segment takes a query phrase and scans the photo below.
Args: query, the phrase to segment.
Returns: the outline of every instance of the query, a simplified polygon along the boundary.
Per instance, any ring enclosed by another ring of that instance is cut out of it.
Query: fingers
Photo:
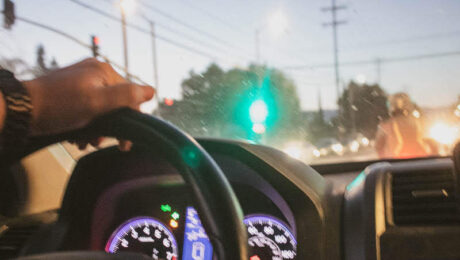
[[[144,86],[131,83],[122,83],[106,88],[100,89],[101,93],[100,97],[104,100],[100,108],[100,113],[104,113],[115,109],[125,107],[129,107],[133,109],[138,109],[139,105],[153,98],[155,92],[153,88],[148,86]],[[101,100],[99,98],[98,102]]]
[[[87,58],[83,60],[64,69],[76,69],[74,68],[82,69],[86,69],[90,68],[94,72],[96,72],[96,75],[102,78],[106,85],[113,85],[127,82],[127,80],[113,69],[113,67],[107,62],[102,62],[95,58]]]
[[[118,146],[120,151],[126,152],[131,150],[133,143],[131,141],[123,140],[119,140],[119,144]]]

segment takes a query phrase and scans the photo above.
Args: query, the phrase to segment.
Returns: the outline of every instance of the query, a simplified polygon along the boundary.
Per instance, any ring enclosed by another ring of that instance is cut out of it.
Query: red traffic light
[[[92,37],[93,43],[95,45],[99,45],[100,41],[99,37],[95,36]]]
[[[165,105],[170,106],[172,106],[174,104],[174,100],[171,98],[164,98],[164,101]]]

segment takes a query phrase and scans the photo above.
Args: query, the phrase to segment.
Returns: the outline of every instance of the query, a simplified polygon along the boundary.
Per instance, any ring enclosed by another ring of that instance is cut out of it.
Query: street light
[[[124,70],[126,78],[129,80],[130,76],[128,66],[128,54],[127,39],[126,18],[126,14],[130,14],[134,13],[135,7],[136,5],[134,0],[119,0],[119,4],[121,15],[122,32],[123,42],[124,65]]]
[[[257,28],[255,30],[255,42],[256,62],[260,64],[260,32],[268,28],[272,36],[276,37],[287,31],[288,24],[288,20],[285,14],[281,10],[277,10],[270,15],[269,16],[267,21]]]
[[[121,9],[123,10],[125,14],[130,15],[134,13],[136,8],[136,4],[135,0],[120,0],[119,4]]]

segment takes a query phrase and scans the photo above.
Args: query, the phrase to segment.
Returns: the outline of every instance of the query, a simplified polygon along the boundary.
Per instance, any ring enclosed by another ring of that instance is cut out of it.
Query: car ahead
[[[344,154],[345,150],[344,149],[344,145],[334,138],[322,138],[321,140],[320,138],[316,144],[316,150],[320,152],[318,153],[316,152],[315,154],[320,154],[318,155],[323,156],[338,155],[339,156]]]

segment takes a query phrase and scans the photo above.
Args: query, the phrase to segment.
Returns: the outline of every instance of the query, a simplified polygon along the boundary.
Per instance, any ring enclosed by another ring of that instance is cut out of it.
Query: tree
[[[59,68],[59,66],[55,58],[54,56],[50,64],[50,70],[55,70]]]
[[[314,112],[308,112],[308,117],[306,114],[305,123],[305,130],[306,128],[308,138],[307,139],[314,143],[323,138],[332,137],[336,135],[336,130],[332,122],[326,121],[324,118],[324,113],[322,109]]]
[[[182,91],[183,99],[175,102],[173,106],[160,105],[160,114],[166,119],[185,129],[192,134],[198,136],[202,135],[231,138],[240,138],[257,140],[262,137],[254,134],[249,117],[249,106],[254,100],[263,99],[267,104],[269,112],[265,123],[266,131],[263,135],[263,140],[270,141],[275,139],[292,138],[301,134],[300,123],[300,104],[294,84],[281,71],[253,65],[246,69],[236,68],[225,71],[215,64],[211,64],[203,73],[198,74],[191,70],[188,78],[182,82]]]
[[[361,133],[370,138],[374,137],[379,123],[388,117],[387,99],[387,95],[381,87],[377,84],[371,85],[363,84],[361,85],[351,81],[338,101],[339,109],[339,115],[336,121],[343,135],[350,135],[358,133]]]
[[[41,44],[37,46],[36,55],[36,65],[34,71],[35,76],[37,77],[47,73],[53,70],[55,70],[59,68],[59,66],[54,56],[48,66],[46,55],[45,47]]]
[[[29,76],[27,75],[33,73],[33,71],[25,61],[19,58],[13,58],[9,59],[7,58],[4,58],[0,59],[0,68],[2,68],[10,71],[18,77]]]
[[[37,53],[36,51],[37,59],[36,58],[37,66],[37,70],[43,74],[47,72],[48,70],[45,60],[46,60],[45,55],[45,50],[43,46],[43,45],[40,44],[37,48]]]

